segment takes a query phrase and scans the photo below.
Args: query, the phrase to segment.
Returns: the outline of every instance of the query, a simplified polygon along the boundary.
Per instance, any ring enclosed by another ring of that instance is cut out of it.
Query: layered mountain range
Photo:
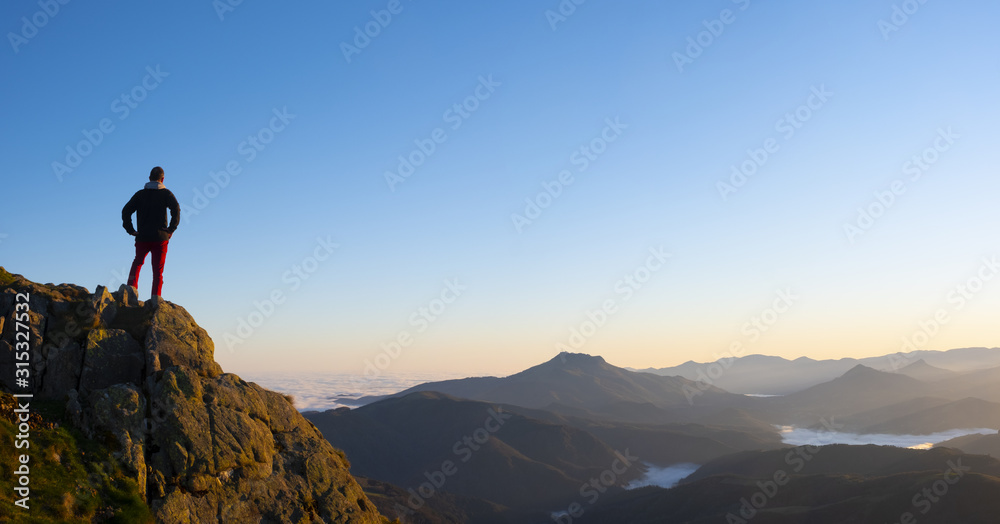
[[[995,348],[980,348],[955,349],[947,351],[917,350],[859,359],[847,358],[832,360],[816,360],[806,357],[790,360],[780,357],[761,355],[754,355],[703,363],[689,361],[678,366],[663,368],[647,368],[640,371],[666,376],[678,376],[693,380],[704,380],[726,391],[745,394],[787,395],[836,378],[859,365],[882,371],[898,373],[929,382],[953,378],[961,374],[992,368],[1000,368],[1000,352]]]
[[[976,454],[1000,449],[996,435],[973,434],[942,443],[931,451],[872,445],[791,445],[784,442],[785,427],[811,428],[823,436],[833,431],[848,433],[862,442],[867,434],[918,435],[1000,427],[1000,404],[977,396],[992,398],[996,351],[977,350],[942,351],[937,360],[962,363],[950,370],[914,358],[896,371],[882,371],[854,362],[838,375],[818,383],[803,380],[801,389],[782,395],[761,397],[734,394],[691,378],[627,370],[590,355],[563,353],[548,361],[508,377],[479,377],[422,384],[386,397],[366,397],[359,408],[306,413],[333,443],[355,458],[354,472],[401,486],[393,507],[385,506],[382,512],[405,519],[412,510],[407,496],[420,486],[461,430],[474,427],[477,417],[458,414],[498,408],[521,417],[513,439],[524,443],[522,433],[531,433],[543,449],[575,450],[565,436],[585,432],[614,451],[626,450],[646,466],[644,479],[660,468],[684,462],[702,465],[676,487],[625,488],[634,476],[621,476],[599,493],[589,488],[600,475],[593,471],[564,472],[554,453],[533,455],[531,460],[545,463],[571,482],[536,481],[521,449],[505,441],[505,428],[494,435],[498,449],[483,450],[481,463],[474,454],[463,467],[472,478],[455,476],[456,482],[441,489],[492,504],[494,508],[549,511],[549,521],[572,522],[884,522],[920,517],[921,522],[987,522],[965,517],[970,500],[1000,486],[1000,470],[995,460]],[[964,479],[952,498],[939,504],[923,496],[923,488],[943,490],[941,479]],[[404,440],[408,459],[381,455],[374,441]],[[539,522],[522,513],[517,520],[502,509],[489,515],[498,522]],[[531,497],[512,493],[511,486],[530,486]],[[614,454],[591,452],[610,468]],[[493,475],[502,462],[508,469],[501,475]],[[436,456],[427,463],[413,457]],[[781,485],[773,479],[781,471]],[[993,501],[981,500],[986,509]]]
[[[979,348],[833,361],[789,360],[758,356],[684,367],[679,374],[623,369],[598,356],[565,353],[509,377],[482,377],[426,383],[389,396],[363,398],[357,407],[299,414],[291,398],[224,372],[214,360],[212,339],[181,306],[165,301],[139,302],[131,288],[90,292],[76,285],[37,284],[0,269],[0,368],[17,367],[16,332],[30,330],[30,386],[18,383],[13,372],[0,377],[3,435],[12,450],[17,426],[15,393],[33,392],[31,421],[34,517],[39,521],[94,522],[388,522],[385,515],[402,523],[687,523],[992,522],[1000,492],[999,436],[989,428],[1000,427],[1000,350]],[[951,432],[931,449],[906,449],[899,446],[790,444],[789,435],[801,430],[829,436],[839,433],[918,435]],[[12,503],[13,479],[5,475],[0,520],[23,517]],[[18,294],[28,297],[28,319],[18,315]],[[4,452],[0,466],[13,472],[16,454]]]

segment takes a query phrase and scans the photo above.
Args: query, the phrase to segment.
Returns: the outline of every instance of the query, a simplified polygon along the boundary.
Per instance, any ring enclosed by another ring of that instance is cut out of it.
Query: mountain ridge
[[[690,360],[677,366],[658,368],[628,369],[668,376],[680,376],[693,380],[706,379],[711,366],[722,366],[725,372],[709,382],[729,392],[747,394],[786,395],[836,378],[858,363],[874,369],[899,373],[921,360],[928,366],[950,372],[961,374],[975,372],[990,367],[1000,367],[1000,348],[969,347],[946,350],[919,350],[908,353],[893,353],[870,357],[857,358],[823,359],[819,360],[804,356],[793,359],[768,355],[754,354],[701,363]]]
[[[304,413],[329,441],[352,456],[352,468],[361,476],[391,483],[421,495],[420,488],[432,494],[440,489],[466,496],[481,498],[506,507],[540,510],[570,501],[582,484],[631,452],[627,449],[614,449],[588,432],[572,426],[552,423],[512,412],[497,404],[460,398],[434,391],[417,391],[398,397],[392,397],[358,408]],[[619,474],[623,482],[639,477],[646,469],[641,463],[629,463]],[[417,511],[427,497],[416,495],[410,508]],[[440,481],[429,484],[434,477]]]
[[[608,364],[603,357],[563,352],[547,361],[506,377],[474,377],[424,383],[408,388],[393,395],[361,397],[357,403],[362,405],[395,396],[402,396],[421,391],[437,391],[460,398],[505,404],[537,409],[580,410],[612,417],[623,412],[618,408],[627,404],[636,406],[645,405],[661,410],[685,410],[696,404],[709,405],[715,403],[734,404],[738,407],[753,405],[756,399],[735,395],[715,387],[701,385],[693,381],[679,377],[665,377],[652,374],[631,371]]]

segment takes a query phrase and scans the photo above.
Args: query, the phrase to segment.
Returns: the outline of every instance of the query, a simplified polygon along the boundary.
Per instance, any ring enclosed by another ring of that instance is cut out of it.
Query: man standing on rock
[[[152,254],[153,277],[151,298],[159,298],[161,294],[163,268],[169,240],[179,224],[180,216],[180,207],[173,193],[164,186],[164,170],[158,166],[151,169],[149,180],[141,191],[136,192],[122,210],[123,227],[131,235],[136,237],[135,246],[135,257],[132,264],[127,284],[133,288],[137,288],[139,273],[148,252]],[[132,213],[137,213],[138,232],[132,225]],[[171,212],[168,226],[167,217],[167,210]]]

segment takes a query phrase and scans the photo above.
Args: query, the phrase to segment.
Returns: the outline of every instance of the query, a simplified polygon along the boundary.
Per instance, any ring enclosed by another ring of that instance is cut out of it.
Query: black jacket
[[[180,207],[173,193],[165,188],[150,188],[151,184],[147,184],[147,187],[135,193],[122,210],[123,229],[136,236],[136,241],[167,241],[180,223]],[[131,215],[137,213],[138,232],[133,226]],[[170,213],[170,220],[168,225],[167,216],[168,209]]]

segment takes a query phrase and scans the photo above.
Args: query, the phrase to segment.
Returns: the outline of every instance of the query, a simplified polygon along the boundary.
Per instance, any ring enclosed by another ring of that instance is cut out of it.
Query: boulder
[[[0,339],[0,369],[5,370],[11,370],[15,369],[15,348],[6,340]],[[6,391],[22,391],[16,387],[14,373],[12,372],[0,373],[0,388]]]
[[[128,308],[140,307],[142,304],[138,299],[137,290],[134,288],[125,284],[121,284],[118,290],[112,294],[114,299],[121,307]]]
[[[83,364],[80,376],[79,390],[90,391],[106,388],[116,384],[129,384],[137,386],[142,384],[145,361],[143,349],[127,332],[119,329],[94,329],[88,333],[84,349]]]
[[[135,477],[141,494],[145,495],[147,469],[145,461],[145,399],[138,387],[130,384],[117,384],[104,389],[93,391],[89,396],[91,426],[94,432],[107,432],[119,443],[120,451],[116,452],[116,457],[125,467],[126,471]]]
[[[214,359],[214,343],[183,307],[164,300],[138,302],[134,289],[124,285],[114,294],[99,286],[93,295],[77,285],[39,285],[0,269],[0,366],[12,366],[14,349],[9,340],[15,292],[31,292],[31,327],[40,347],[43,333],[50,342],[41,350],[33,350],[33,371],[40,380],[36,395],[65,401],[69,420],[90,438],[104,438],[116,444],[113,457],[136,482],[159,523],[271,522],[325,522],[379,524],[386,522],[352,476],[343,453],[335,449],[283,396],[224,372]],[[12,390],[6,375],[0,378],[0,388]]]
[[[222,372],[221,368],[214,360],[214,343],[203,328],[197,325],[192,317],[184,308],[165,301],[158,305],[153,313],[145,343],[149,373],[175,366],[181,366],[194,370],[202,376],[209,377],[218,376]]]
[[[41,392],[42,396],[47,398],[62,399],[68,394],[67,386],[72,386],[74,390],[81,374],[83,362],[83,349],[76,341],[69,341],[65,346],[49,349],[46,359],[47,363]]]
[[[104,286],[98,286],[88,303],[87,313],[90,318],[90,324],[107,326],[111,325],[117,313],[117,308],[115,300]]]

